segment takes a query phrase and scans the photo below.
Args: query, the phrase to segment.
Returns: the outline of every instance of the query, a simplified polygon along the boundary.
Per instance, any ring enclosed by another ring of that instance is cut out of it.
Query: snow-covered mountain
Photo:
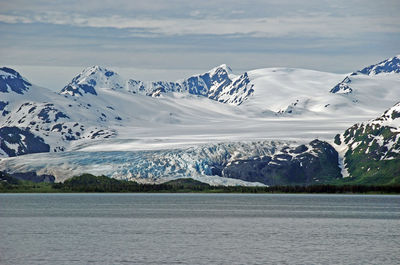
[[[331,88],[346,76],[303,69],[279,68],[258,69],[235,75],[227,65],[221,65],[207,72],[174,82],[146,82],[126,79],[111,70],[97,66],[88,68],[78,75],[58,93],[36,86],[12,69],[0,68],[0,157],[6,157],[41,152],[65,152],[99,156],[99,152],[110,151],[127,152],[128,156],[135,152],[157,152],[168,157],[167,153],[186,148],[228,142],[258,142],[266,140],[296,141],[296,145],[306,144],[314,139],[329,140],[334,136],[357,122],[375,117],[400,99],[400,90],[395,88],[400,86],[400,76],[394,67],[396,60],[392,58],[390,62],[377,64],[383,67],[369,67],[374,74],[358,74],[348,77],[347,88],[341,87],[341,92],[332,93]],[[177,167],[171,167],[170,175],[180,176],[192,171],[179,171]],[[19,163],[11,164],[4,158],[0,168],[9,170]],[[225,169],[231,178],[242,179],[236,170]],[[41,156],[27,155],[14,161],[34,160]],[[292,155],[289,162],[296,168],[300,162]],[[144,165],[135,172],[150,170],[150,164]],[[389,74],[381,74],[384,65],[391,69]],[[188,156],[181,154],[179,160]],[[170,160],[176,159],[175,154]]]
[[[0,69],[0,92],[3,93],[9,93],[14,92],[18,94],[24,94],[25,91],[29,90],[29,89],[32,85],[17,72],[11,68],[3,67],[1,68]]]
[[[283,139],[300,139],[311,140],[316,137],[332,135],[363,118],[367,119],[393,104],[395,99],[400,97],[400,92],[391,88],[399,85],[400,81],[397,75],[385,76],[379,79],[359,79],[356,83],[356,92],[348,95],[329,93],[329,89],[342,75],[300,69],[272,68],[253,70],[236,76],[228,66],[222,65],[205,73],[174,82],[145,82],[125,79],[112,70],[97,66],[88,68],[78,75],[58,93],[33,85],[12,69],[4,68],[0,73],[2,99],[0,103],[1,127],[8,127],[15,131],[22,129],[13,141],[3,139],[3,145],[8,144],[11,151],[2,151],[2,155],[18,155],[38,151],[48,150],[52,152],[81,149],[88,150],[98,150],[110,148],[114,150],[128,150],[166,147],[187,144],[206,143],[210,141],[230,140]],[[37,139],[25,134],[26,129],[49,147],[36,149],[29,146],[25,139]],[[291,131],[293,127],[297,128],[296,134]],[[95,141],[101,139],[109,139],[106,141]],[[317,127],[315,120],[319,120]]]
[[[163,81],[147,82],[130,79],[124,79],[116,73],[111,70],[96,66],[86,69],[61,90],[61,94],[79,97],[85,95],[94,96],[110,90],[119,91],[125,91],[135,94],[156,97],[160,97],[176,93],[184,95],[194,95],[211,99],[219,102],[242,107],[246,113],[254,112],[261,113],[274,112],[280,114],[303,114],[307,113],[322,114],[335,114],[339,115],[354,111],[361,115],[377,114],[394,103],[393,98],[400,98],[400,92],[393,90],[391,86],[398,85],[400,80],[398,75],[375,75],[367,76],[363,74],[348,76],[341,75],[301,69],[279,68],[271,68],[252,70],[236,76],[227,65],[221,65],[205,73],[192,76],[186,79],[170,82]],[[395,64],[397,56],[374,66],[376,70],[379,65],[388,65],[387,70],[391,67],[391,72],[396,73]],[[370,100],[375,98],[379,101],[373,105],[369,104]],[[383,97],[375,97],[376,93],[386,95]],[[357,89],[357,93],[351,93],[353,89]],[[344,80],[338,84],[338,80]]]
[[[99,66],[95,66],[84,69],[78,76],[74,77],[72,81],[61,90],[61,94],[76,96],[83,96],[84,94],[88,94],[97,95],[96,89],[102,89],[106,88],[114,90],[123,89],[125,86],[125,81],[116,73],[110,70],[103,68]]]
[[[400,73],[400,55],[398,55],[391,58],[385,60],[376,64],[366,67],[354,74],[360,73],[361,74],[370,75],[374,75],[392,73]]]
[[[400,54],[391,58],[385,60],[376,64],[371,65],[362,69],[352,73],[344,78],[341,82],[336,85],[331,89],[331,93],[348,94],[352,92],[353,90],[352,86],[353,80],[357,80],[360,76],[369,76],[372,80],[376,75],[400,74]],[[362,77],[360,78],[366,78]]]
[[[189,94],[208,98],[220,102],[236,106],[247,105],[265,112],[271,111],[279,113],[301,113],[305,111],[318,112],[325,111],[327,107],[331,105],[336,106],[335,97],[328,94],[326,88],[338,80],[338,75],[307,70],[280,68],[271,68],[255,70],[238,75],[234,75],[231,69],[226,65],[221,65],[205,73],[192,76],[186,79],[170,82],[162,81],[146,82],[130,79],[126,80],[112,70],[97,66],[86,68],[61,90],[61,94],[78,97],[87,96],[95,96],[103,94],[110,90],[119,91],[126,91],[135,94],[157,97],[164,96],[173,93]],[[341,98],[339,105],[343,103]],[[348,104],[352,105],[350,99]]]
[[[193,96],[189,93],[171,93],[159,98],[148,97],[139,93],[132,93],[133,89],[116,73],[100,67],[92,67],[85,70],[79,75],[59,93],[33,85],[12,69],[4,68],[0,73],[2,84],[0,108],[0,127],[5,129],[1,140],[2,151],[0,156],[13,156],[36,152],[56,152],[70,150],[76,145],[81,146],[91,145],[95,140],[111,138],[115,140],[136,137],[135,130],[140,129],[159,131],[167,130],[176,132],[167,132],[166,137],[175,136],[178,125],[203,127],[216,121],[223,122],[236,118],[237,113],[232,107],[204,97]],[[218,78],[225,69],[219,68],[201,76],[208,76],[213,80],[223,80]],[[41,143],[45,143],[44,147],[34,148]],[[149,135],[146,131],[145,136]]]
[[[97,95],[99,90],[109,89],[116,90],[122,89],[136,94],[140,94],[154,97],[158,97],[165,93],[178,92],[182,92],[205,97],[219,102],[240,105],[253,93],[251,86],[248,86],[249,80],[247,73],[239,76],[235,76],[227,65],[221,65],[203,74],[193,76],[183,80],[179,80],[175,82],[158,81],[152,82],[145,82],[131,79],[125,80],[118,74],[110,70],[97,66],[87,68],[77,76],[66,86],[62,89],[61,94],[66,94],[74,96],[82,96],[86,94]]]
[[[22,155],[28,153],[52,151],[50,152],[64,151],[71,141],[83,139],[95,139],[106,138],[114,135],[114,130],[109,129],[109,122],[107,124],[105,115],[112,115],[112,110],[103,107],[89,108],[90,104],[56,93],[48,89],[39,87],[30,83],[15,71],[7,68],[2,68],[2,72],[0,72],[0,80],[6,84],[4,89],[0,91],[1,98],[0,135],[2,149],[1,154],[8,156]]]

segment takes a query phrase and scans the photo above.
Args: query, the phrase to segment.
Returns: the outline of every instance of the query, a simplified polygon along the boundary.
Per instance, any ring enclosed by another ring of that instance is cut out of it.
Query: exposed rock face
[[[45,143],[43,139],[34,135],[27,129],[23,129],[16,127],[2,127],[0,130],[0,150],[6,153],[9,157],[17,156],[25,154],[34,153],[49,152],[50,146]]]
[[[6,67],[2,67],[1,69],[0,67],[0,92],[5,93],[7,93],[14,92],[18,94],[22,94],[26,91],[28,90],[31,85],[31,84],[22,77],[19,73],[12,69]]]
[[[37,183],[41,182],[54,183],[55,179],[55,177],[51,175],[43,174],[45,175],[37,175],[37,173],[35,172],[26,172],[22,173],[18,173],[8,174],[11,176],[19,180],[24,180],[31,181]]]
[[[288,148],[284,149],[272,156],[268,156],[254,157],[250,159],[231,161],[222,171],[222,176],[226,177],[239,179],[247,181],[255,181],[263,183],[267,185],[305,185],[319,183],[325,183],[336,179],[341,178],[340,170],[338,166],[338,154],[332,146],[325,142],[317,140],[314,140],[307,145],[301,145],[295,148]]]

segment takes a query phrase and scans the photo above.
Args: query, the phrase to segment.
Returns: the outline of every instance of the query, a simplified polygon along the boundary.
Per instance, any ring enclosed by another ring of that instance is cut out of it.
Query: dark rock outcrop
[[[292,149],[286,148],[283,152],[272,156],[256,157],[251,159],[231,161],[222,171],[222,176],[254,182],[254,181],[263,183],[267,185],[306,185],[320,183],[326,183],[341,177],[340,169],[338,166],[338,154],[334,148],[328,143],[319,140],[315,140],[309,143],[309,147],[302,145]]]
[[[16,127],[2,127],[0,130],[0,149],[6,153],[10,157],[31,153],[50,152],[50,146],[45,143],[43,139],[33,134],[27,129],[20,128]]]

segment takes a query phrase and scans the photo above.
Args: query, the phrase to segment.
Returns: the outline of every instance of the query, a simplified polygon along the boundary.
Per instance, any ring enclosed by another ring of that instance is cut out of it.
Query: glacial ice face
[[[0,161],[0,169],[12,173],[34,171],[40,174],[49,174],[55,176],[57,181],[63,181],[73,176],[88,173],[96,175],[104,175],[119,179],[133,180],[142,183],[159,183],[178,178],[189,177],[214,185],[262,185],[258,183],[251,183],[239,180],[224,178],[217,175],[218,167],[237,159],[244,159],[256,156],[272,155],[286,146],[294,144],[294,142],[260,141],[261,142],[224,143],[210,144],[179,149],[152,151],[92,152],[70,152],[34,154],[11,158],[7,158]]]

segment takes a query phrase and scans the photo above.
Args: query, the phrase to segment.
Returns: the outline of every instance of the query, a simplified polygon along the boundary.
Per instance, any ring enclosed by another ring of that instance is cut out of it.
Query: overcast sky
[[[328,0],[300,0],[296,1],[280,0],[241,1],[235,0],[144,0],[63,1],[59,0],[0,0],[0,65],[14,67],[36,84],[59,89],[86,66],[101,65],[116,70],[126,77],[145,80],[174,80],[205,71],[223,63],[228,64],[237,73],[248,70],[267,67],[295,67],[342,73],[350,72],[400,53],[400,0]]]

